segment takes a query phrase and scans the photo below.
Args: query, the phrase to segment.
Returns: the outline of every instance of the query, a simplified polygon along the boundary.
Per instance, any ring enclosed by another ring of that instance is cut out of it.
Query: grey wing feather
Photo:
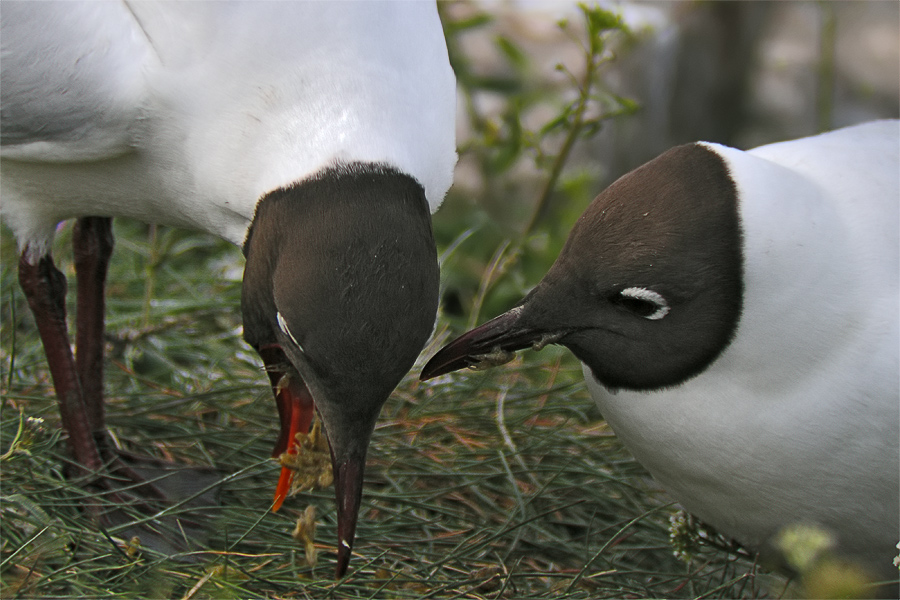
[[[5,0],[0,9],[2,53],[0,57],[0,138],[4,157],[38,160],[88,160],[121,153],[129,147],[131,126],[137,119],[146,91],[146,69],[154,59],[153,51],[126,5],[119,2],[40,2]]]

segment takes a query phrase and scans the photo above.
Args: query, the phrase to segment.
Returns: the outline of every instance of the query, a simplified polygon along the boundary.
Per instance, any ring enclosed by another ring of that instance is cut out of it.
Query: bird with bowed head
[[[151,496],[154,491],[108,443],[102,386],[105,278],[113,245],[111,218],[122,217],[208,232],[242,247],[246,258],[241,306],[246,341],[259,352],[271,382],[282,424],[274,455],[296,451],[296,433],[306,433],[317,410],[330,447],[338,510],[338,576],[346,571],[354,539],[368,444],[381,406],[416,359],[432,330],[437,309],[439,273],[430,217],[450,187],[455,163],[455,80],[434,2],[8,2],[2,4],[2,213],[19,242],[19,277],[44,345],[76,471],[94,477],[124,501],[125,491],[112,480],[125,477]],[[54,265],[50,250],[58,222],[77,218],[74,237],[77,290],[76,352],[72,352],[65,314],[66,278]],[[284,469],[276,494],[275,509],[288,492],[292,473]]]
[[[567,347],[582,363],[587,386],[603,416],[633,455],[687,510],[751,548],[767,553],[778,546],[779,531],[796,524],[815,526],[830,534],[836,554],[858,562],[876,578],[895,580],[900,462],[900,405],[898,307],[898,202],[900,195],[900,122],[879,121],[744,151],[708,142],[678,146],[626,175],[601,192],[576,222],[560,255],[547,274],[517,306],[447,344],[423,367],[422,380],[486,362],[489,366],[518,350],[554,343]]]

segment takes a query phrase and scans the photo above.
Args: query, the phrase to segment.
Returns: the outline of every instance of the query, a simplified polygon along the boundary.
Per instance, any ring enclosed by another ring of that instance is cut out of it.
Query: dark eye
[[[636,287],[630,287],[623,290],[611,298],[611,302],[620,306],[637,316],[645,318],[649,320],[657,320],[661,319],[667,315],[670,309],[669,305],[663,296],[657,292],[646,288]]]

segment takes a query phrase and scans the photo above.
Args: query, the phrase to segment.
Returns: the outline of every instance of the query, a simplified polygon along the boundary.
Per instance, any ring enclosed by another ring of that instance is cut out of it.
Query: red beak
[[[303,381],[297,376],[291,376],[286,373],[285,366],[290,363],[279,346],[269,346],[259,350],[269,376],[279,414],[281,427],[272,455],[275,459],[285,452],[296,455],[299,450],[295,437],[298,432],[309,433],[314,415],[314,404],[311,394]],[[287,467],[282,467],[275,493],[272,511],[277,512],[287,496],[295,473]]]

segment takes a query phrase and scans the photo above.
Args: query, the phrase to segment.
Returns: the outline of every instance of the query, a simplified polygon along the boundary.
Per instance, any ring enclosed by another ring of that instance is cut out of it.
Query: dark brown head
[[[515,308],[448,344],[429,361],[421,376],[425,379],[478,363],[486,356],[549,343],[563,344],[591,369],[599,382],[611,388],[649,390],[679,384],[705,369],[730,342],[740,317],[742,298],[742,245],[737,192],[722,158],[708,146],[693,144],[676,147],[618,180],[594,200],[574,227],[558,259],[540,283]]]
[[[242,295],[245,339],[266,358],[274,355],[266,349],[278,348],[290,364],[266,367],[289,370],[308,386],[330,443],[337,496],[339,529],[338,576],[345,572],[353,542],[368,444],[382,405],[412,365],[432,331],[437,308],[439,272],[428,207],[422,187],[413,178],[384,166],[356,164],[327,170],[290,188],[273,191],[260,201],[244,249],[247,260]]]

